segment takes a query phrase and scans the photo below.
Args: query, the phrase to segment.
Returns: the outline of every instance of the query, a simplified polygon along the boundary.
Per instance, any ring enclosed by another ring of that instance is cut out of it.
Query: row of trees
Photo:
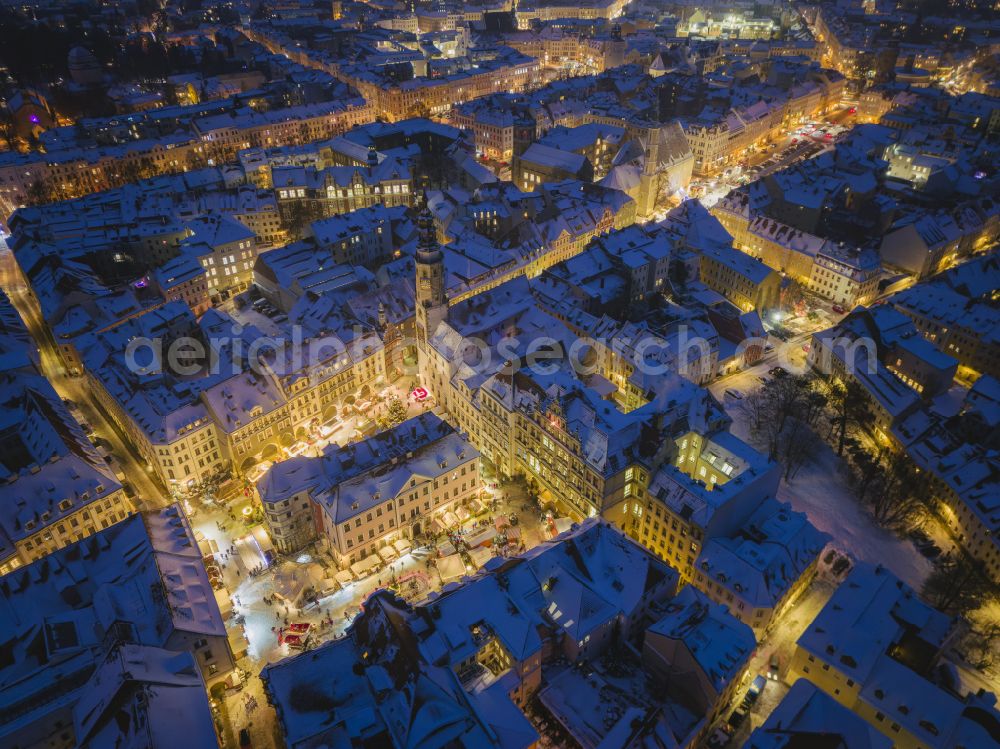
[[[789,480],[814,457],[824,441],[844,459],[851,486],[858,500],[866,505],[875,521],[884,527],[899,533],[909,530],[924,514],[936,512],[935,499],[930,484],[907,455],[887,449],[867,431],[872,419],[867,396],[861,385],[832,378],[790,375],[769,380],[761,389],[745,398],[741,405],[749,426],[752,441],[772,459],[783,463],[785,480]],[[981,563],[960,549],[939,560],[922,589],[928,601],[938,609],[953,614],[965,614],[996,598],[999,590]],[[973,660],[984,663],[994,657],[995,647],[983,645],[974,649]],[[1000,628],[979,627],[975,631],[992,642],[1000,642]]]
[[[906,457],[883,448],[865,432],[872,419],[866,393],[857,383],[806,375],[790,376],[769,380],[760,390],[744,398],[743,405],[753,441],[773,460],[783,463],[785,480],[791,480],[802,467],[814,458],[824,439],[840,457],[846,458],[852,486],[861,502],[866,504],[879,524],[896,531],[909,527],[930,499],[926,484],[913,464]]]

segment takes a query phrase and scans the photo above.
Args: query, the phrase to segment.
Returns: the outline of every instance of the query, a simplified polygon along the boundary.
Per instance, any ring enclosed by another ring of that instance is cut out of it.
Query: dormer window
[[[58,504],[60,511],[65,511],[69,509],[74,505],[71,499],[65,499]]]

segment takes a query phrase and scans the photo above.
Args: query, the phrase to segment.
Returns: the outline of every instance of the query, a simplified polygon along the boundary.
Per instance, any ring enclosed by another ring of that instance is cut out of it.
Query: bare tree
[[[867,396],[863,387],[853,380],[849,380],[845,383],[838,379],[827,377],[821,380],[827,400],[831,426],[828,439],[836,438],[838,456],[843,456],[850,430],[868,423],[871,418]]]
[[[29,185],[27,192],[27,202],[32,205],[52,202],[55,198],[55,191],[53,185],[50,180],[41,179],[37,179]]]
[[[971,626],[959,647],[965,658],[971,665],[980,670],[985,670],[990,668],[997,662],[1000,645],[1000,623],[988,618],[978,622],[970,617]]]
[[[786,422],[784,430],[778,437],[778,453],[784,469],[783,477],[787,481],[793,479],[797,472],[815,456],[821,445],[821,441],[806,420],[797,417],[793,417]]]
[[[957,614],[966,614],[997,598],[997,586],[985,570],[982,563],[959,551],[938,564],[924,583],[923,594],[932,605],[946,613]]]
[[[813,387],[811,378],[806,377],[788,377],[772,379],[760,390],[747,398],[746,411],[750,417],[751,437],[767,451],[768,457],[785,465],[785,479],[789,479],[814,455],[819,443],[813,431],[825,407],[826,398]]]
[[[867,502],[868,494],[877,484],[882,470],[882,454],[873,454],[862,445],[850,439],[848,443],[848,450],[851,457],[852,473],[852,483],[859,502]]]
[[[875,520],[886,527],[899,528],[906,526],[924,505],[927,494],[927,483],[907,456],[901,453],[891,453],[883,460],[877,490],[869,494],[869,502]]]

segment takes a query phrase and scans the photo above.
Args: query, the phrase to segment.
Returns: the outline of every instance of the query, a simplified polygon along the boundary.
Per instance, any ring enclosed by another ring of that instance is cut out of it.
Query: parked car
[[[942,551],[936,544],[932,543],[931,544],[921,545],[917,546],[919,552],[928,559],[935,559],[942,555]]]
[[[776,378],[781,378],[786,377],[790,373],[781,366],[777,366],[768,371],[770,375]]]
[[[780,677],[780,659],[777,653],[772,653],[768,665],[766,672],[766,677],[771,680],[778,680]]]
[[[843,314],[847,311],[845,309],[842,305],[836,304],[832,306],[832,310],[836,313],[839,314]]]
[[[719,727],[712,733],[707,742],[707,746],[711,749],[721,749],[729,744],[732,737],[730,733],[727,733],[724,727]]]
[[[741,708],[737,708],[730,716],[728,722],[731,727],[735,729],[739,727],[745,720],[748,713]]]
[[[239,745],[241,749],[248,749],[252,746],[252,742],[248,728],[242,728],[239,733]]]

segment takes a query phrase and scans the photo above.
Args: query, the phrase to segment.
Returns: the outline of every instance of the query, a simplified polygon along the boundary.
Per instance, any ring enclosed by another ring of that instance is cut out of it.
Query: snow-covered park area
[[[794,510],[805,512],[815,526],[833,537],[833,545],[855,558],[874,564],[880,563],[918,591],[933,568],[931,562],[922,556],[909,540],[901,539],[876,524],[865,507],[856,500],[847,484],[841,461],[832,449],[823,443],[812,462],[802,467],[790,482],[782,482],[777,497],[791,504]]]
[[[790,503],[794,509],[805,513],[816,527],[832,536],[832,545],[856,559],[875,564],[882,564],[915,589],[919,591],[934,566],[908,540],[900,538],[876,524],[866,508],[858,502],[847,482],[847,475],[842,461],[827,444],[821,444],[812,460],[799,470],[791,481],[782,481],[778,494],[779,499]],[[733,420],[731,431],[752,445],[744,414],[738,402],[724,397],[722,388],[716,394]]]

